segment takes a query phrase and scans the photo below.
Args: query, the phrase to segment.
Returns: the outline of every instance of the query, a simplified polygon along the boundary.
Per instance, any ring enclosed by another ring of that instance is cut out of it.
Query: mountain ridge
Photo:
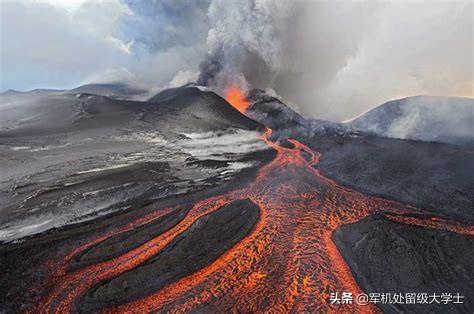
[[[407,97],[386,102],[374,108],[350,121],[343,124],[347,126],[359,129],[365,132],[373,133],[382,136],[402,139],[415,140],[444,142],[454,144],[459,144],[474,143],[474,99],[469,98],[419,95],[419,96]]]

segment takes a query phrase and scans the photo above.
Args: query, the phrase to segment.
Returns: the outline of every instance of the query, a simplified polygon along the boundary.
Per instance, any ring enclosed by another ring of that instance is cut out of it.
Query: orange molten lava
[[[244,93],[239,87],[234,85],[226,89],[226,93],[225,98],[233,107],[242,113],[246,113],[245,112],[248,108],[250,104],[246,97]]]
[[[329,293],[345,291],[357,294],[362,292],[346,263],[331,238],[333,231],[342,225],[355,222],[373,213],[381,213],[393,220],[403,223],[448,230],[464,234],[474,235],[474,227],[454,223],[438,218],[414,218],[403,214],[418,212],[411,207],[376,197],[366,195],[342,186],[321,174],[315,167],[321,155],[296,140],[289,140],[295,148],[286,148],[268,140],[272,130],[268,129],[262,137],[263,141],[277,152],[276,159],[260,168],[254,180],[244,187],[197,201],[182,221],[160,235],[120,256],[76,270],[68,270],[68,261],[78,252],[115,234],[123,232],[150,222],[169,212],[172,209],[163,210],[122,227],[110,234],[101,235],[95,240],[62,256],[50,264],[52,280],[49,293],[37,302],[31,312],[50,312],[61,313],[75,311],[75,304],[93,287],[143,264],[157,253],[200,218],[235,200],[247,198],[258,204],[261,210],[261,216],[253,231],[216,260],[200,270],[173,282],[145,297],[107,309],[104,312],[184,312],[202,309],[203,304],[218,312],[269,312],[273,313],[306,312],[336,313],[340,312],[375,313],[380,311],[375,306],[337,305],[328,303]],[[247,104],[240,90],[231,91],[232,97]]]

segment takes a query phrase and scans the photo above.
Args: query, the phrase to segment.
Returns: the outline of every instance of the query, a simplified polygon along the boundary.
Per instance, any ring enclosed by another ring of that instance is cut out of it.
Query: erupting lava
[[[236,109],[241,113],[245,113],[250,104],[246,97],[244,93],[239,87],[234,85],[226,89],[225,99]]]
[[[445,229],[466,234],[474,234],[474,229],[442,220],[404,218],[401,214],[417,212],[413,208],[391,201],[366,195],[339,185],[321,174],[314,167],[321,156],[296,140],[289,140],[295,147],[289,148],[282,147],[268,140],[271,130],[267,130],[261,139],[278,152],[273,161],[259,169],[256,177],[248,186],[196,202],[186,216],[175,226],[140,246],[120,256],[76,270],[68,270],[68,261],[82,250],[115,234],[129,230],[132,226],[126,226],[111,234],[100,235],[89,244],[59,257],[51,263],[52,279],[49,294],[38,302],[34,311],[63,313],[74,310],[85,294],[100,283],[109,280],[146,262],[201,217],[235,200],[249,198],[260,207],[261,213],[260,219],[248,235],[213,262],[200,270],[175,281],[143,298],[107,309],[106,312],[184,312],[190,310],[228,312],[246,312],[263,311],[276,313],[289,312],[379,312],[375,306],[333,305],[328,302],[329,293],[345,291],[357,294],[361,291],[331,238],[333,231],[341,225],[355,222],[373,213],[385,214],[389,218],[397,217],[400,222]],[[243,110],[249,105],[238,89],[230,89],[228,94],[231,104]],[[165,210],[153,216],[143,218],[135,225],[140,225],[157,218],[169,210]]]

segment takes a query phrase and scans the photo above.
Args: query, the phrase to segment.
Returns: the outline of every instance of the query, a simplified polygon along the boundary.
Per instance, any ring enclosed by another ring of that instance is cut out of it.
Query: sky
[[[0,0],[0,90],[28,90],[38,88],[72,88],[86,83],[122,81],[156,90],[195,81],[223,90],[230,85],[237,85],[243,89],[257,88],[268,89],[305,116],[340,121],[356,116],[388,100],[415,95],[436,95],[474,97],[474,36],[474,10],[472,1],[390,1],[228,0],[163,0],[159,1],[107,0],[86,1],[82,0]]]

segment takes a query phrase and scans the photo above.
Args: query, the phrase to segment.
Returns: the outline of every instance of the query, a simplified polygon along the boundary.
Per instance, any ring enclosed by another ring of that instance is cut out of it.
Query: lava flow
[[[267,130],[261,139],[278,152],[273,161],[259,169],[255,179],[248,186],[197,202],[177,225],[138,247],[118,257],[73,271],[67,271],[67,259],[54,265],[64,268],[58,273],[49,295],[39,301],[35,311],[48,312],[69,312],[75,310],[84,295],[97,284],[111,279],[142,264],[155,255],[178,235],[189,228],[197,219],[235,200],[249,198],[260,207],[261,213],[260,219],[250,233],[216,260],[200,270],[175,281],[141,299],[105,309],[106,312],[148,312],[152,311],[177,312],[205,309],[221,312],[251,312],[255,311],[276,312],[379,312],[375,306],[331,305],[328,300],[331,292],[351,292],[355,294],[362,292],[331,238],[333,231],[342,225],[355,222],[373,213],[385,214],[390,218],[416,212],[413,208],[391,201],[366,195],[344,187],[325,177],[314,167],[321,156],[296,140],[288,140],[294,145],[293,149],[282,147],[268,140],[272,130]],[[466,234],[474,234],[474,229],[439,220],[400,218],[398,221],[445,229]],[[242,109],[239,95],[236,107]],[[111,236],[105,235],[97,242]]]

